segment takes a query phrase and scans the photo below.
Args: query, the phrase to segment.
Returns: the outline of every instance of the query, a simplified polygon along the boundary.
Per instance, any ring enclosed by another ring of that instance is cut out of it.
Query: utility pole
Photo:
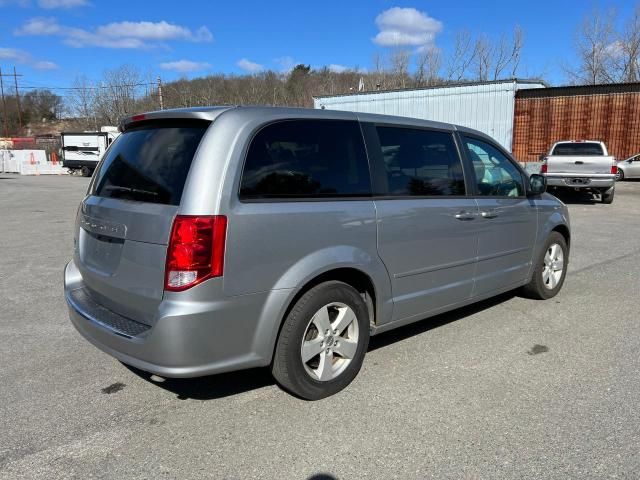
[[[14,74],[2,74],[0,70],[0,87],[2,99],[4,116],[3,115],[4,123],[5,135],[8,135],[8,124],[6,110],[6,102],[3,90],[4,86],[2,81],[3,77],[14,77],[14,82],[16,91],[16,95],[18,112],[18,117],[19,121],[20,129],[22,129],[22,117],[21,113],[19,93],[18,89],[17,78],[22,76],[21,74],[17,74],[14,66]]]
[[[160,76],[158,76],[157,79],[157,85],[159,100],[160,110],[164,110],[163,98],[162,89],[162,85]]]
[[[22,117],[21,112],[20,99],[17,81],[17,77],[20,75],[17,75],[15,65],[13,69],[14,71],[14,75],[13,73],[15,86],[17,105],[18,112],[19,126],[21,132],[22,130]]]
[[[4,136],[8,138],[7,116],[6,107],[6,103],[4,95],[4,90],[2,72],[0,67],[0,92],[2,100],[3,112],[3,124]]]

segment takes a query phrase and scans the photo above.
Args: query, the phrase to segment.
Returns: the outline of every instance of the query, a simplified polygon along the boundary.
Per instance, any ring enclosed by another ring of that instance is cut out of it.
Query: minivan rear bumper
[[[286,301],[288,291],[272,291],[208,301],[182,301],[175,299],[163,300],[155,323],[151,327],[123,317],[99,304],[87,293],[80,274],[73,261],[66,266],[64,276],[65,294],[71,321],[80,334],[101,350],[127,364],[148,372],[167,377],[194,377],[266,365],[270,363],[277,333],[278,303]],[[213,279],[195,288],[205,287]]]

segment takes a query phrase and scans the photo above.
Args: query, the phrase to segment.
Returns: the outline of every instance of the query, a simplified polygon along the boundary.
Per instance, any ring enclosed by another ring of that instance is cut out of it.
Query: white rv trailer
[[[83,176],[89,176],[92,174],[107,148],[119,134],[117,127],[103,126],[100,132],[93,131],[79,132],[61,132],[61,143],[63,166],[69,169],[71,173],[81,172]]]

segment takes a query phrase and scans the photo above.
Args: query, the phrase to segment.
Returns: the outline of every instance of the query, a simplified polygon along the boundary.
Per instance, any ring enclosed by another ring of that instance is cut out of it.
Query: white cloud
[[[425,12],[421,12],[413,8],[407,8],[393,7],[383,12],[377,16],[375,21],[380,31],[373,39],[373,42],[381,46],[389,47],[394,46],[411,46],[422,47],[434,44],[435,37],[442,29],[443,23],[429,16]]]
[[[161,63],[160,67],[165,70],[172,70],[181,73],[187,73],[204,70],[211,68],[211,64],[204,62],[196,62],[188,60],[183,60]]]
[[[53,17],[37,17],[29,20],[14,32],[16,35],[29,36],[58,36],[63,39],[63,43],[76,48],[89,47],[95,47],[125,49],[142,49],[161,45],[161,42],[176,41],[209,42],[213,40],[213,36],[207,27],[199,27],[195,32],[186,27],[169,23],[165,21],[155,22],[142,21],[138,22],[116,22],[96,27],[95,31],[61,25]]]
[[[66,9],[78,7],[83,6],[87,6],[90,4],[85,0],[38,0],[38,4],[41,8],[46,9]]]
[[[617,40],[607,45],[606,45],[604,49],[606,54],[607,54],[614,58],[619,58],[623,56],[625,48],[625,46],[621,40]]]
[[[30,54],[22,50],[11,48],[0,48],[0,59],[5,60],[14,61],[18,63],[25,63],[30,58]]]
[[[279,57],[274,59],[274,63],[277,64],[282,72],[289,72],[293,69],[296,64],[295,60],[290,56],[282,56],[284,57]]]
[[[36,61],[33,65],[34,68],[41,70],[50,70],[59,68],[59,66],[53,62],[49,61]]]
[[[242,58],[235,64],[243,70],[250,73],[256,73],[264,70],[264,65],[253,62],[245,58]]]
[[[23,50],[12,48],[4,48],[0,47],[0,60],[4,60],[33,67],[37,69],[54,69],[59,67],[54,62],[39,60],[34,59],[30,53]]]
[[[0,7],[11,6],[15,5],[21,7],[29,7],[30,5],[30,1],[28,0],[0,0]]]
[[[21,27],[14,32],[16,35],[35,36],[39,36],[54,35],[60,32],[61,28],[56,19],[52,17],[37,17],[29,20]]]
[[[185,27],[169,23],[165,21],[155,22],[142,21],[140,22],[132,22],[126,21],[107,24],[96,29],[96,36],[110,38],[135,38],[143,40],[162,41],[173,40],[203,41],[207,42],[213,39],[211,32],[205,27],[200,27],[195,33]]]
[[[350,69],[351,68],[338,64],[330,64],[326,67],[331,71],[337,73],[341,73]]]

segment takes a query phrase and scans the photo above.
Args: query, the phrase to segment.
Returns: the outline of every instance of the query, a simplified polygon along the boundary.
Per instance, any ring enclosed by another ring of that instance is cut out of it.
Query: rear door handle
[[[455,214],[455,218],[459,220],[472,220],[475,218],[475,214],[467,211],[462,211]]]
[[[498,212],[495,210],[491,210],[489,211],[483,211],[481,212],[481,216],[488,219],[495,218],[499,216]]]

